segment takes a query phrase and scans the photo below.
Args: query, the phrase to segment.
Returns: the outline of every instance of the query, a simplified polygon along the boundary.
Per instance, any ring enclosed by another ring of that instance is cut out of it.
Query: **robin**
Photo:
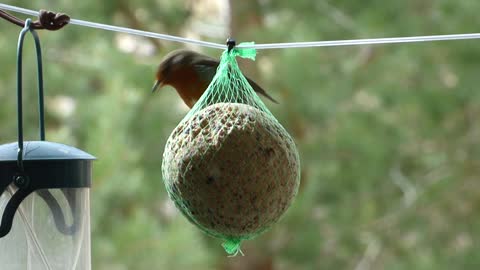
[[[215,74],[219,63],[216,59],[188,50],[177,50],[168,54],[159,65],[156,74],[156,80],[151,92],[158,88],[167,85],[174,87],[187,106],[191,109],[207,88]],[[253,89],[258,93],[264,96],[273,102],[279,103],[268,94],[260,86],[250,79],[246,78]]]

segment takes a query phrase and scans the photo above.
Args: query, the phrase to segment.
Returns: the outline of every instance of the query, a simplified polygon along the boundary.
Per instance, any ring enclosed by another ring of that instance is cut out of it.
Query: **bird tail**
[[[262,88],[256,83],[252,80],[248,78],[246,78],[249,83],[254,90],[256,92],[264,96],[273,102],[277,104],[279,103],[272,97]]]

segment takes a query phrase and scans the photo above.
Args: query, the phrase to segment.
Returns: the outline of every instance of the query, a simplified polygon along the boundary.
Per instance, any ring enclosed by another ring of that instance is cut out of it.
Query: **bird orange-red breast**
[[[169,85],[176,89],[176,90],[187,106],[191,108],[196,103],[207,88],[215,75],[219,62],[215,59],[193,51],[185,50],[176,50],[165,56],[158,68],[156,74],[156,80],[152,90],[153,91],[165,85]],[[247,78],[248,82],[256,92],[264,96],[273,102],[278,103],[269,94],[251,79]]]

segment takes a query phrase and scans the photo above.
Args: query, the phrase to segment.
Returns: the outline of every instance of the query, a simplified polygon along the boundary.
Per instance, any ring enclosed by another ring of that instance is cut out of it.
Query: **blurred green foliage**
[[[179,214],[168,200],[161,178],[161,160],[165,140],[187,110],[172,89],[165,89],[154,95],[150,93],[155,68],[164,54],[183,44],[136,38],[106,31],[71,25],[57,32],[41,32],[47,105],[47,140],[78,146],[99,158],[94,165],[94,183],[91,191],[92,205],[92,269],[349,269],[478,269],[480,228],[480,121],[480,93],[477,88],[480,51],[475,40],[353,47],[271,50],[260,51],[256,62],[245,69],[281,103],[267,105],[297,141],[302,159],[302,185],[297,199],[285,217],[270,231],[244,245],[245,257],[227,258],[217,240],[204,235]],[[478,15],[480,2],[447,0],[367,1],[256,1],[248,0],[231,12],[237,41],[283,42],[476,32],[480,26]],[[76,18],[183,36],[190,28],[195,8],[206,1],[143,0],[139,1],[30,1],[16,0],[5,3],[37,10],[41,8],[64,12]],[[15,92],[15,53],[17,36],[20,28],[0,20],[0,142],[7,143],[16,139]],[[33,45],[30,38],[26,41],[24,66],[26,138],[36,140],[36,81]],[[218,58],[221,51],[196,48]],[[210,41],[222,42],[223,38]]]

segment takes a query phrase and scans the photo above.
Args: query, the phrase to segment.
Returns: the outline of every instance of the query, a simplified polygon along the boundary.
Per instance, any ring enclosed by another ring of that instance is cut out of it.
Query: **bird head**
[[[178,71],[187,66],[192,64],[197,58],[201,57],[201,55],[195,52],[186,50],[176,50],[166,55],[158,67],[156,73],[156,80],[152,88],[152,92],[161,87],[172,83],[173,74]]]

